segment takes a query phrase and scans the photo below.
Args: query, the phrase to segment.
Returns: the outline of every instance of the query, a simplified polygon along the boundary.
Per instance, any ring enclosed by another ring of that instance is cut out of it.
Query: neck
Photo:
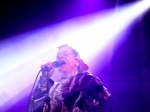
[[[69,76],[73,76],[77,74],[78,72],[78,70],[77,69],[73,69],[69,71],[66,71],[62,72],[62,77]]]

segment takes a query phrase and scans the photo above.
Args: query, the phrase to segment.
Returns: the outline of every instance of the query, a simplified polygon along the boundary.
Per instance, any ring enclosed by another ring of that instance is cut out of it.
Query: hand
[[[99,110],[101,107],[100,102],[95,99],[94,99],[90,96],[86,99],[88,100],[85,100],[86,105],[87,105],[89,110],[94,110],[92,111]]]
[[[47,106],[46,102],[44,102],[43,107],[43,111],[41,112],[47,112],[48,110],[48,104]]]
[[[76,108],[73,108],[73,112],[84,112],[77,107],[74,107]]]
[[[48,77],[46,76],[51,77],[55,70],[55,68],[51,65],[54,63],[48,62],[48,63],[41,65],[41,69],[45,67],[46,65],[50,70],[51,71],[42,70],[42,74],[44,77]]]

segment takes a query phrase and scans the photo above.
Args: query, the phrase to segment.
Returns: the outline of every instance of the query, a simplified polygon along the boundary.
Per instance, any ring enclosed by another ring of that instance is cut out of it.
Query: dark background
[[[75,17],[92,13],[99,11],[102,11],[107,9],[114,8],[117,6],[119,6],[136,1],[137,0],[107,0],[103,1],[101,0],[97,0],[97,5],[98,6],[93,8],[93,5],[90,6],[89,4],[87,7],[87,2],[92,0],[82,0],[82,4],[80,0],[1,0],[0,3],[0,37],[3,39],[11,36],[14,35],[32,30],[38,28],[48,25],[57,23],[62,21],[68,19]],[[85,5],[84,3],[85,1]]]
[[[139,18],[134,24],[129,35],[127,40],[121,45],[118,48],[115,52],[111,62],[103,71],[98,71],[98,66],[96,72],[100,72],[106,77],[102,77],[102,82],[109,82],[105,85],[112,91],[112,96],[110,100],[106,104],[102,110],[102,112],[150,112],[150,10],[145,13],[143,17]],[[98,7],[93,8],[89,6],[87,6],[83,4],[78,6],[79,0],[34,0],[29,1],[13,0],[0,0],[0,40],[4,40],[9,38],[11,36],[34,30],[35,29],[46,26],[52,24],[58,23],[65,20],[84,15],[113,8],[118,7],[122,5],[130,3],[136,0],[111,0],[99,1]],[[28,96],[26,96],[6,111],[10,112],[25,112],[27,107]]]

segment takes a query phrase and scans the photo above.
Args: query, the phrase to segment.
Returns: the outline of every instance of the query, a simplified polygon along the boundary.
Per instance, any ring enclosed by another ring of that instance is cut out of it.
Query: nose
[[[60,60],[64,58],[64,56],[61,52],[61,54],[57,55],[57,60]]]

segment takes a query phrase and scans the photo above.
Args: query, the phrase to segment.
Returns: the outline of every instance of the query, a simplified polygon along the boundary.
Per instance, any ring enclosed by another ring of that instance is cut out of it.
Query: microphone
[[[48,71],[49,72],[52,68],[53,67],[56,68],[64,64],[66,64],[66,62],[61,62],[56,61],[52,62],[52,67],[51,68],[50,68],[46,66],[45,66],[40,70],[43,71]]]

